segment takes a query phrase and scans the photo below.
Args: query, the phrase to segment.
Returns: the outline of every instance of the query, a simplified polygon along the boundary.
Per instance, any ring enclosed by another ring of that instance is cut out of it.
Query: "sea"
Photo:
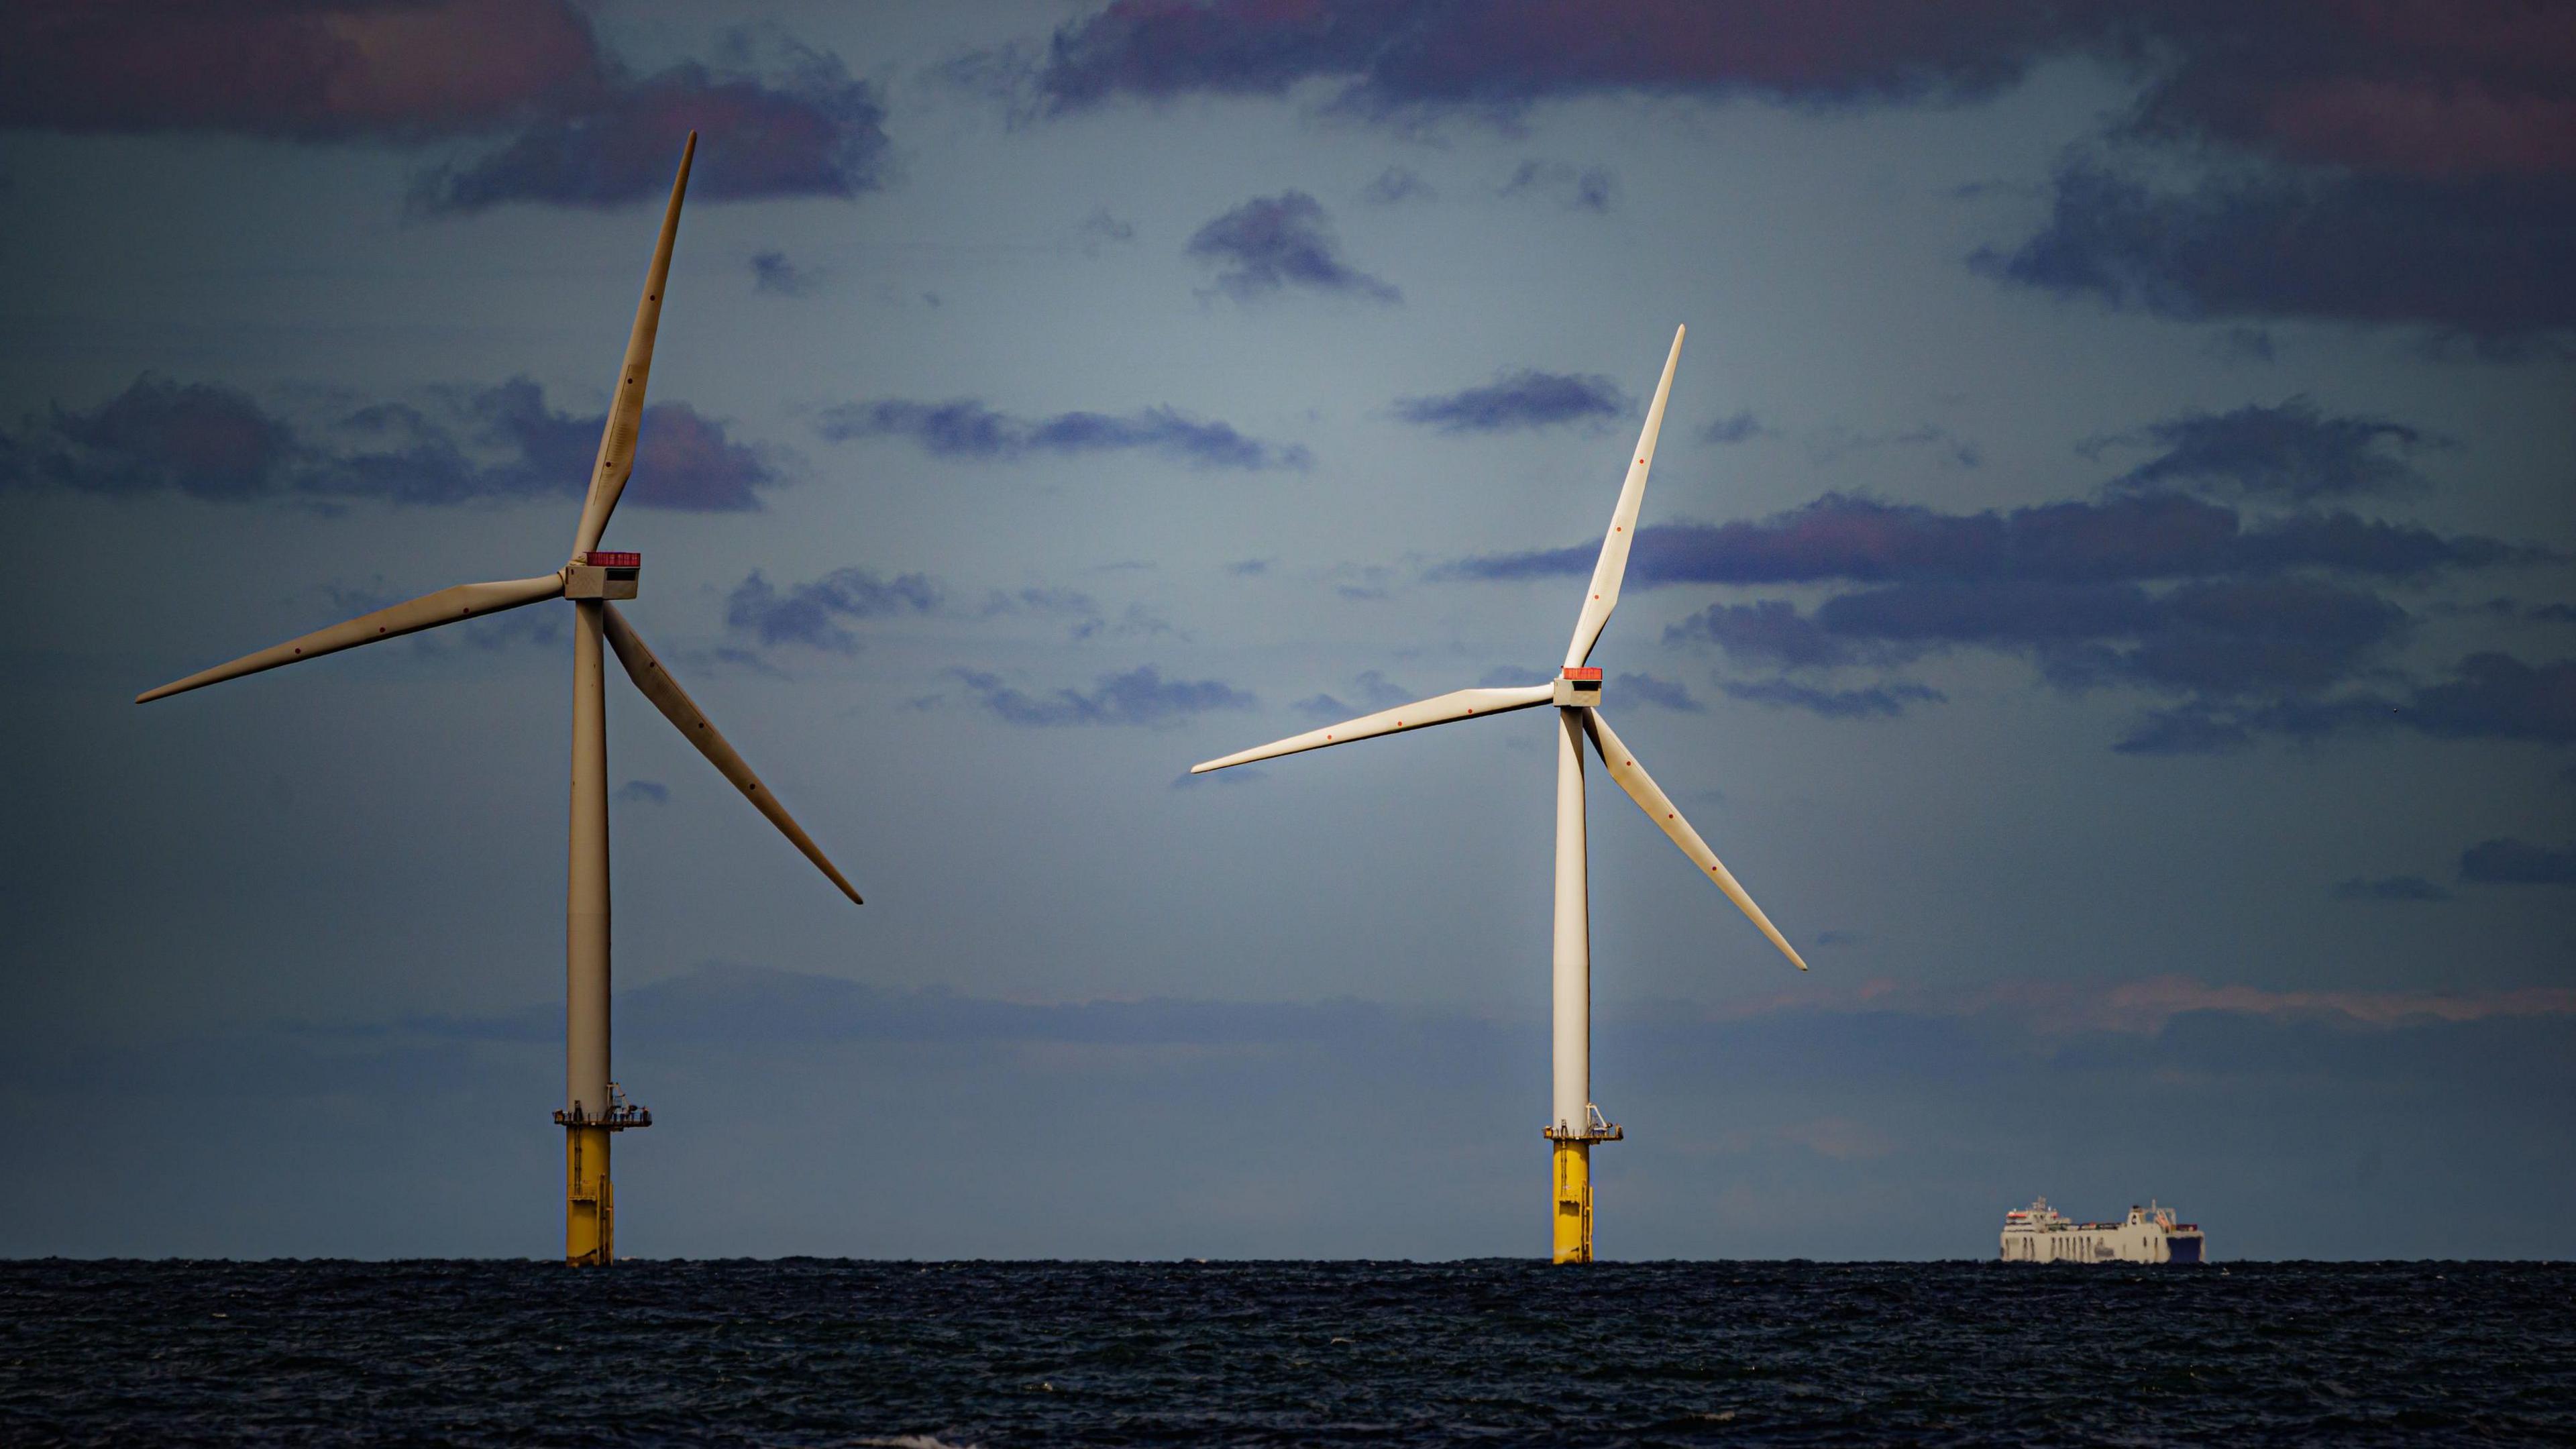
[[[1528,1261],[1038,1263],[795,1260],[626,1262],[602,1271],[526,1262],[153,1262],[45,1260],[0,1263],[0,1444],[805,1445],[1982,1445],[2576,1444],[2576,1265],[2503,1263],[2241,1263],[2155,1268],[1948,1263],[1662,1262],[1559,1268]]]

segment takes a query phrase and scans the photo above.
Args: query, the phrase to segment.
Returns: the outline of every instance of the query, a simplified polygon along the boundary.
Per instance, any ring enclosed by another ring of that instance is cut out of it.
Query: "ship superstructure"
[[[2152,1202],[2144,1207],[2131,1205],[2123,1222],[2077,1223],[2052,1208],[2042,1196],[2026,1209],[2007,1211],[2001,1235],[2001,1259],[2008,1262],[2055,1262],[2196,1263],[2204,1261],[2205,1239],[2197,1225],[2177,1222],[2174,1212]]]

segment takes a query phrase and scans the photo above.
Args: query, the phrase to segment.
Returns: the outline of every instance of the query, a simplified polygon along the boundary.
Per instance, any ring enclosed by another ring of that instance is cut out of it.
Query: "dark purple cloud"
[[[2333,897],[2338,900],[2418,903],[2446,901],[2452,894],[2444,887],[2421,876],[2398,875],[2378,878],[2352,878],[2337,883],[2332,890]]]
[[[2045,59],[2088,57],[2135,78],[2136,104],[2107,121],[2103,139],[2122,162],[2072,165],[2057,178],[2052,218],[2026,242],[1982,253],[1978,264],[2003,279],[2184,319],[2314,318],[2416,325],[2509,349],[2576,326],[2576,16],[2571,6],[2434,0],[2278,0],[2254,6],[2207,0],[1730,1],[1616,0],[1574,8],[1540,0],[1120,0],[1057,30],[1035,77],[1038,109],[1066,113],[1122,96],[1279,95],[1309,82],[1335,89],[1337,108],[1401,125],[1452,112],[1508,120],[1537,101],[1602,94],[1760,98],[1813,106],[1961,102],[1998,93]],[[2204,168],[2202,181],[2159,190],[2138,179],[2176,156]]]
[[[2461,879],[2472,883],[2576,886],[2576,845],[2557,847],[2531,844],[2517,839],[2499,837],[2472,846],[2463,853],[2460,864]]]
[[[2474,536],[2440,536],[2416,525],[2365,520],[2344,512],[2252,520],[2227,505],[2178,495],[2145,493],[1962,514],[1835,494],[1766,520],[1715,525],[1652,525],[1639,530],[1628,578],[1630,585],[2012,580],[2141,581],[2322,569],[2387,578],[2423,578],[2442,570],[2548,560],[2549,552]],[[1598,540],[1584,540],[1565,548],[1471,558],[1439,569],[1439,577],[1495,580],[1588,575],[1598,555]]]
[[[1343,106],[1374,115],[1457,108],[1507,113],[1543,98],[1620,91],[1714,96],[1741,93],[1832,102],[1982,95],[2017,77],[2043,41],[2063,30],[2050,7],[2025,0],[1965,0],[1935,8],[1901,0],[1739,0],[1726,4],[1678,4],[1668,0],[1609,0],[1575,9],[1539,0],[1211,0],[1120,0],[1056,32],[1037,82],[1045,105],[1062,112],[1123,95],[1160,99],[1188,93],[1276,95],[1309,79],[1339,83]]]
[[[1101,678],[1090,691],[1061,688],[1032,695],[989,673],[961,670],[954,672],[982,707],[1008,724],[1033,727],[1100,726],[1168,726],[1209,711],[1251,708],[1255,697],[1218,680],[1165,680],[1153,664]]]
[[[1806,612],[1785,599],[1714,604],[1666,631],[1667,642],[1714,644],[1738,664],[1789,672],[1898,668],[1935,653],[1973,649],[2019,655],[2058,689],[2136,688],[2177,702],[2151,711],[2119,745],[2132,753],[2202,753],[2245,746],[2262,734],[2304,737],[2395,726],[2444,737],[2560,738],[2576,727],[2576,702],[2554,703],[2548,674],[2501,655],[2475,655],[2445,680],[2393,700],[2354,690],[2383,678],[2412,631],[2413,618],[2374,586],[2553,558],[2547,551],[2333,513],[2250,519],[2225,505],[2180,494],[2122,489],[2103,499],[1961,515],[1832,495],[1762,522],[1641,529],[1629,576],[1637,584],[1842,585]],[[1468,561],[1434,572],[1444,578],[1579,576],[1592,566],[1597,543]],[[1845,715],[1875,705],[1786,680],[1751,698]]]
[[[188,3],[184,0],[35,0],[0,10],[0,127],[119,133],[201,131],[301,140],[415,145],[452,138],[497,140],[498,149],[461,167],[439,166],[417,178],[411,204],[421,212],[469,211],[512,200],[604,206],[662,193],[687,132],[701,132],[701,167],[692,192],[707,199],[854,194],[879,187],[886,143],[881,102],[834,57],[794,49],[781,76],[723,73],[693,62],[635,77],[599,44],[586,10],[565,0],[307,0],[300,4]]]
[[[1492,432],[1584,422],[1597,423],[1626,416],[1633,405],[1610,378],[1600,375],[1556,374],[1526,369],[1499,373],[1494,382],[1446,395],[1398,399],[1393,410],[1401,421],[1450,433]]]
[[[2430,486],[2408,457],[2445,442],[2405,424],[2377,417],[2323,415],[2308,398],[2296,396],[2277,406],[2252,404],[2223,413],[2191,412],[2150,424],[2138,434],[2087,443],[2084,454],[2095,458],[2117,444],[2145,444],[2163,451],[2113,480],[2114,486],[2129,489],[2184,489],[2306,503],[2325,497],[2420,491]]]
[[[2078,164],[2056,176],[2051,214],[2040,230],[2015,246],[1978,251],[1970,264],[1998,279],[2179,320],[2315,319],[2416,326],[2471,338],[2490,350],[2510,353],[2541,336],[2576,328],[2576,178],[2502,175],[2449,179],[2353,174],[2229,173],[2180,190],[2163,190],[2092,164]]]
[[[2401,722],[2439,737],[2510,739],[2556,744],[2576,743],[2576,658],[2534,665],[2497,652],[2482,652],[2463,659],[2448,680],[2417,689],[2394,710]]]
[[[660,782],[637,778],[628,780],[615,792],[613,799],[621,803],[663,805],[669,803],[670,793],[668,787]]]
[[[811,582],[794,584],[782,593],[756,570],[731,592],[726,603],[728,627],[765,647],[790,643],[841,653],[854,652],[857,642],[841,621],[932,614],[944,605],[945,591],[930,577],[916,572],[887,579],[866,570],[844,567]]]
[[[1277,196],[1253,198],[1205,224],[1186,244],[1186,255],[1217,268],[1214,280],[1217,289],[1243,302],[1295,288],[1392,304],[1402,300],[1398,289],[1343,262],[1338,242],[1320,202],[1304,192],[1290,190]]]
[[[1076,411],[1033,420],[1000,413],[971,398],[933,404],[900,398],[833,406],[822,415],[817,430],[832,442],[887,437],[905,438],[937,456],[1011,462],[1035,453],[1071,454],[1108,451],[1149,451],[1201,468],[1302,470],[1311,465],[1311,455],[1302,445],[1269,443],[1245,436],[1224,421],[1196,421],[1166,406],[1120,415]]]
[[[2174,708],[2150,710],[2115,748],[2128,754],[2218,754],[2244,747],[2266,735],[2308,741],[2405,729],[2444,739],[2521,741],[2553,746],[2576,744],[2576,659],[2538,665],[2488,651],[2462,659],[2444,680],[2409,686],[2397,693],[2360,692],[2286,697],[2267,702],[2192,700]]]
[[[580,496],[595,455],[605,416],[568,414],[549,408],[538,385],[526,379],[448,394],[432,407],[383,402],[341,409],[315,419],[290,420],[235,389],[209,384],[183,384],[147,375],[93,410],[54,408],[7,436],[0,458],[0,486],[45,487],[125,497],[169,493],[220,503],[296,497],[333,501],[367,499],[431,506],[495,499]],[[696,512],[757,509],[760,491],[782,480],[760,453],[685,403],[665,402],[646,408],[628,502]]]
[[[716,73],[692,62],[607,91],[591,106],[525,126],[499,150],[461,168],[438,166],[416,178],[409,200],[414,211],[429,214],[479,211],[498,204],[522,201],[607,207],[666,194],[687,133],[701,133],[691,197],[715,201],[797,196],[853,197],[882,187],[887,145],[882,104],[867,83],[850,78],[837,58],[816,58],[781,83]]]

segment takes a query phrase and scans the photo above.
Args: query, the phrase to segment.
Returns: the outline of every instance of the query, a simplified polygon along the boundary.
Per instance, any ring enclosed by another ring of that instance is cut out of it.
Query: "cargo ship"
[[[2195,1224],[2177,1223],[2174,1212],[2151,1203],[2145,1207],[2131,1206],[2122,1222],[2076,1223],[2050,1207],[2043,1196],[2026,1209],[2007,1211],[2001,1235],[2001,1259],[2008,1262],[2149,1263],[2198,1263],[2205,1260],[2205,1236]]]

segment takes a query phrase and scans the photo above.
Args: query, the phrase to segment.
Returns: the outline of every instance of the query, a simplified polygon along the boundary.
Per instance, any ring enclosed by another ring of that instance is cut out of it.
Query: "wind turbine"
[[[366,644],[552,599],[568,600],[575,610],[567,943],[566,1103],[553,1117],[566,1128],[566,1258],[572,1264],[613,1262],[614,1196],[608,1170],[611,1133],[652,1125],[650,1112],[627,1102],[610,1076],[610,908],[603,640],[644,695],[722,774],[855,904],[860,895],[768,790],[610,601],[636,598],[640,584],[640,554],[598,551],[597,545],[633,469],[640,419],[670,260],[697,137],[692,131],[683,153],[644,287],[568,563],[554,573],[525,579],[459,585],[340,623],[142,693],[138,704]]]
[[[1806,964],[1621,741],[1600,711],[1602,671],[1586,663],[1617,603],[1644,491],[1686,328],[1678,328],[1638,441],[1558,678],[1542,685],[1461,690],[1319,729],[1192,766],[1195,774],[1378,736],[1553,703],[1558,709],[1553,956],[1553,1122],[1542,1132],[1553,1144],[1553,1260],[1586,1263],[1593,1257],[1593,1217],[1588,1153],[1595,1143],[1624,1138],[1589,1100],[1590,977],[1583,741],[1588,739],[1611,776],[1774,945],[1803,971]]]

